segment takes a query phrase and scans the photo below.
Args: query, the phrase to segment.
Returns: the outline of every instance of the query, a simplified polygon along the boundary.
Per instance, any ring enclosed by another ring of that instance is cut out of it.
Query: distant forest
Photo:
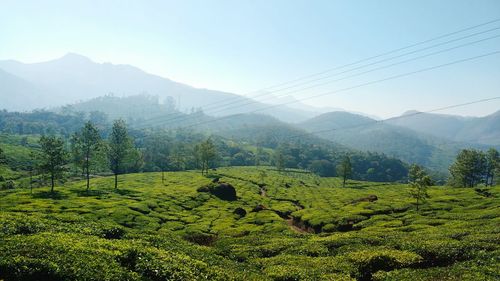
[[[221,166],[252,166],[256,165],[277,166],[279,158],[283,168],[297,168],[306,169],[321,176],[337,176],[336,168],[348,154],[352,163],[352,178],[361,180],[378,181],[406,181],[409,165],[398,159],[389,157],[383,154],[357,151],[309,135],[299,138],[289,138],[291,133],[298,133],[287,129],[277,130],[271,126],[259,129],[260,134],[253,134],[248,136],[242,135],[238,138],[231,138],[220,135],[196,131],[192,129],[158,129],[144,128],[136,129],[132,126],[128,127],[129,134],[138,153],[133,161],[135,165],[129,165],[123,172],[173,171],[198,169],[194,150],[196,145],[210,138],[214,143],[216,150],[216,156],[210,164],[214,168]],[[10,135],[56,135],[64,139],[69,148],[71,136],[82,128],[85,122],[89,121],[97,128],[102,139],[107,139],[111,132],[111,122],[106,114],[99,111],[83,112],[73,112],[65,114],[46,111],[35,111],[31,113],[24,113],[0,111],[0,133]],[[12,158],[8,161],[18,169],[28,169],[20,165]],[[110,172],[104,166],[98,172]],[[37,149],[36,144],[30,143],[32,149]]]

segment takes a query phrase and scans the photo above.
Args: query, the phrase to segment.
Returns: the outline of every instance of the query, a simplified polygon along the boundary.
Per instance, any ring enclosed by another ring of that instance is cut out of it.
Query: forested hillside
[[[389,121],[390,123],[411,129],[423,133],[460,142],[478,143],[479,144],[500,146],[500,110],[495,113],[484,117],[466,117],[438,114],[432,114],[428,113],[415,115]],[[403,115],[411,115],[416,112],[408,112]]]
[[[212,161],[211,166],[278,165],[278,161],[283,168],[298,168],[310,170],[322,176],[337,176],[337,166],[347,154],[352,158],[353,179],[377,181],[405,181],[407,174],[408,164],[396,159],[381,154],[359,151],[308,134],[304,131],[283,123],[271,117],[258,115],[237,115],[226,120],[208,125],[206,131],[170,128],[163,126],[148,128],[133,122],[128,127],[134,151],[133,158],[129,159],[132,164],[124,168],[123,172],[171,171],[197,169],[196,146],[209,138],[213,142],[218,155]],[[30,113],[15,113],[4,111],[0,113],[0,131],[8,142],[0,142],[1,147],[17,146],[21,149],[26,139],[30,139],[31,146],[35,145],[41,135],[59,135],[68,147],[72,145],[75,134],[80,133],[86,122],[90,122],[103,140],[110,139],[112,132],[112,124],[107,115],[95,110],[89,113],[70,111],[66,114],[41,111]],[[10,168],[27,174],[27,169],[25,165],[21,167],[16,162]],[[104,162],[93,173],[110,173]],[[78,169],[70,168],[73,174],[78,176]],[[29,159],[34,163],[37,159],[33,156]]]
[[[298,125],[306,130],[314,133],[318,136],[356,149],[384,153],[390,156],[398,158],[410,163],[417,163],[423,165],[440,173],[447,173],[447,168],[452,162],[457,152],[464,147],[486,148],[488,146],[475,143],[461,143],[450,139],[440,138],[424,132],[418,132],[399,126],[392,125],[396,121],[390,121],[382,123],[370,118],[346,112],[332,112],[317,116]],[[405,120],[403,118],[394,120]]]

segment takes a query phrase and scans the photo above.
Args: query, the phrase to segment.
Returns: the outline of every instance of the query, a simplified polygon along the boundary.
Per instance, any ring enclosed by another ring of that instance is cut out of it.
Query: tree
[[[36,157],[36,153],[32,151],[29,155],[30,159],[27,165],[27,169],[29,173],[29,180],[30,194],[32,194],[33,188],[33,175],[35,171],[35,167],[34,160]]]
[[[259,174],[260,184],[264,185],[265,184],[265,180],[267,176],[267,174],[265,170],[263,169],[265,168],[263,168],[259,170]]]
[[[206,170],[206,174],[208,174],[210,166],[210,165],[216,157],[217,155],[216,148],[214,144],[211,139],[212,138],[208,138],[207,140],[199,144],[195,149],[197,152],[199,156],[198,157],[199,163],[201,166],[201,171],[203,175]]]
[[[5,164],[7,163],[7,159],[5,154],[2,148],[0,148],[0,166],[1,164]]]
[[[181,144],[177,144],[172,147],[172,149],[171,153],[168,158],[169,161],[172,165],[174,170],[177,171],[184,170],[185,168],[186,160],[185,153],[185,149],[183,145]]]
[[[484,176],[486,168],[486,158],[484,152],[473,149],[464,149],[459,152],[454,163],[450,166],[449,170],[451,175],[450,184],[454,186],[473,187],[479,183],[484,180]]]
[[[349,156],[345,156],[343,160],[336,168],[337,174],[338,176],[342,177],[343,185],[341,186],[345,187],[346,182],[349,177],[351,176],[352,172],[352,166],[351,161]]]
[[[278,150],[276,153],[276,168],[280,174],[284,172],[286,163],[285,156],[282,150]]]
[[[143,159],[145,163],[144,168],[148,171],[161,171],[162,183],[164,183],[164,171],[168,168],[171,143],[170,137],[166,133],[162,132],[155,132],[155,133],[145,136],[142,141],[143,145]]]
[[[71,140],[72,146],[71,144],[74,160],[77,161],[76,165],[81,164],[82,170],[86,177],[86,188],[88,192],[90,185],[90,173],[91,169],[97,165],[99,160],[98,155],[100,154],[102,146],[102,142],[99,131],[89,120],[84,125],[80,132],[74,134]]]
[[[114,186],[116,190],[118,186],[118,175],[124,171],[125,167],[125,160],[129,151],[131,147],[131,141],[128,135],[126,124],[123,120],[119,119],[114,121],[109,141],[108,158],[111,171],[114,173],[114,179],[115,177]]]
[[[432,185],[432,181],[430,177],[423,168],[418,165],[414,164],[409,168],[408,178],[411,189],[410,190],[410,196],[416,200],[416,206],[417,212],[419,209],[419,205],[424,202],[429,196],[427,192],[427,188]]]
[[[61,178],[65,169],[64,170],[64,166],[67,162],[68,155],[66,150],[64,146],[64,141],[60,138],[53,136],[42,136],[39,141],[40,142],[41,150],[38,156],[39,170],[44,173],[49,173],[51,180],[51,192],[55,191],[54,190],[54,186],[55,180]]]
[[[333,176],[335,175],[335,171],[334,166],[330,161],[323,159],[321,160],[313,160],[309,165],[308,169],[312,172],[322,177]]]
[[[500,156],[499,152],[495,149],[494,148],[490,148],[486,153],[485,180],[485,185],[488,186],[493,186],[495,177],[496,175],[497,177],[500,169]]]

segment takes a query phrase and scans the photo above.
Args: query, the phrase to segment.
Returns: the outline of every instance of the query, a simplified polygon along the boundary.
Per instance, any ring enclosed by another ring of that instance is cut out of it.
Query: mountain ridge
[[[1,104],[3,107],[10,110],[31,109],[60,106],[71,103],[87,100],[112,93],[124,96],[128,96],[146,93],[152,95],[158,96],[163,100],[170,97],[177,101],[178,109],[184,111],[193,108],[202,108],[209,104],[240,104],[240,106],[227,107],[223,110],[215,110],[216,115],[228,115],[256,111],[271,115],[287,122],[299,122],[316,115],[318,113],[285,106],[278,108],[251,99],[247,97],[231,93],[201,88],[197,88],[146,72],[139,68],[128,64],[97,63],[85,56],[73,53],[69,53],[57,59],[28,64],[13,60],[6,60],[0,61],[0,69],[15,76],[25,80],[32,84],[37,85],[41,98],[33,100],[30,104],[26,99],[23,104],[14,102]],[[10,95],[3,88],[1,95]],[[25,85],[27,95],[33,95]]]

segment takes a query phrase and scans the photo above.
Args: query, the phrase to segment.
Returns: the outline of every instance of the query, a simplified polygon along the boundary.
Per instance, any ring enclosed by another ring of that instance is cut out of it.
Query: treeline
[[[492,186],[496,182],[498,182],[498,178],[500,175],[500,156],[498,150],[491,148],[486,152],[473,149],[464,149],[458,154],[456,159],[449,169],[451,175],[449,184],[453,186],[468,187],[473,187],[479,184],[483,184],[487,186]]]
[[[353,169],[352,179],[376,181],[404,181],[407,173],[407,165],[399,160],[381,154],[357,152],[312,136],[306,136],[299,138],[290,138],[290,134],[295,135],[304,132],[284,126],[274,125],[267,129],[248,127],[242,128],[238,137],[212,135],[211,139],[217,151],[209,166],[226,166],[277,165],[277,155],[283,155],[285,168],[298,168],[310,170],[322,176],[337,176],[336,167],[347,153],[351,156]],[[128,130],[134,149],[133,157],[129,157],[126,166],[122,168],[124,173],[149,171],[173,171],[200,168],[195,151],[196,145],[208,139],[206,134],[190,130],[140,129],[131,128]],[[74,109],[69,110],[65,109],[63,114],[44,111],[37,111],[30,113],[21,113],[0,111],[0,132],[11,134],[30,135],[56,135],[62,137],[73,149],[77,148],[74,139],[75,134],[81,133],[82,124],[89,122],[97,129],[101,139],[108,139],[112,131],[108,118],[104,113],[98,111],[80,112]],[[94,168],[94,172],[110,172],[106,157],[98,156],[101,160]],[[74,162],[79,159],[73,159],[70,170],[75,174],[80,170]],[[71,153],[72,158],[78,157]]]
[[[71,114],[59,114],[44,110],[36,110],[29,113],[15,112],[11,112],[4,110],[0,110],[0,133],[27,135],[58,135],[68,137],[79,129],[86,120],[90,120],[90,121],[103,129],[105,129],[108,124],[107,116],[103,113],[98,111],[94,111],[89,113],[81,112],[74,112]]]

